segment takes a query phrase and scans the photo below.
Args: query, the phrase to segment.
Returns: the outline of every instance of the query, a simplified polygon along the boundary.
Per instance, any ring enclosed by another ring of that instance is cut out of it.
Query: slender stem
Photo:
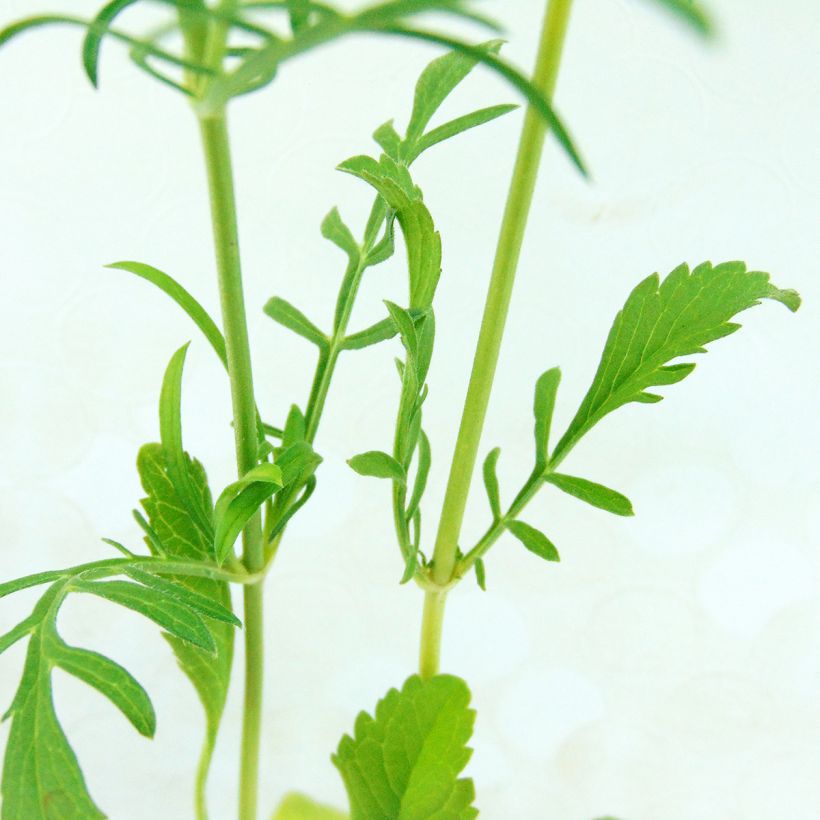
[[[538,112],[530,105],[526,115],[501,230],[470,380],[443,505],[434,552],[433,579],[440,587],[450,583],[456,566],[458,542],[501,345],[514,282],[540,164],[547,127]],[[572,0],[550,0],[543,26],[533,81],[537,88],[550,97],[554,93],[571,8]],[[440,646],[440,637],[425,631],[422,637],[430,643],[430,649],[422,647],[422,656],[426,657]],[[441,617],[437,626],[441,629]]]
[[[224,111],[199,120],[208,176],[221,305],[233,409],[237,470],[240,478],[258,463],[258,443],[252,373],[239,252],[236,205],[228,132]],[[240,783],[240,820],[256,820],[263,683],[263,589],[261,583],[244,587],[245,662],[246,668]],[[256,513],[243,532],[243,562],[248,573],[260,572],[264,567],[264,552],[260,513]]]
[[[426,591],[425,598],[422,625],[419,664],[419,669],[421,677],[426,679],[438,675],[441,650],[442,630],[446,598],[446,592],[440,591]]]

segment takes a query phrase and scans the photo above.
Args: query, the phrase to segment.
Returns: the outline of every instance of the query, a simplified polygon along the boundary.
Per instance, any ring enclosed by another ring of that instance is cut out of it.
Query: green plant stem
[[[200,120],[202,139],[208,176],[221,306],[233,408],[237,471],[240,478],[258,463],[258,442],[252,372],[239,253],[236,204],[228,132],[224,111]],[[240,782],[240,820],[256,820],[263,685],[263,586],[259,583],[244,587],[245,687]],[[261,513],[256,513],[243,532],[243,562],[248,573],[260,572],[264,566],[264,548],[262,534]]]
[[[508,197],[466,399],[445,495],[434,552],[432,573],[434,582],[443,588],[451,581],[456,566],[458,543],[505,326],[512,291],[542,155],[547,126],[539,114],[531,105],[527,111]],[[550,0],[543,26],[533,82],[546,96],[551,97],[555,89],[571,7],[573,0]],[[440,646],[441,637],[428,630],[422,633],[422,658],[430,657]],[[440,631],[443,618],[437,618],[436,622]],[[438,668],[438,662],[429,664],[429,668]]]
[[[441,645],[446,598],[446,592],[441,590],[429,590],[425,593],[419,663],[419,672],[422,678],[429,678],[438,674],[441,651]]]

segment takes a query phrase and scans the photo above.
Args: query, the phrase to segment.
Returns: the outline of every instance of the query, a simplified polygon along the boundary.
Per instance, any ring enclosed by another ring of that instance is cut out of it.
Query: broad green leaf
[[[271,820],[347,820],[347,815],[328,806],[320,804],[301,794],[292,793],[285,796]]]
[[[123,261],[108,265],[107,268],[122,270],[133,274],[153,284],[171,298],[189,317],[201,331],[225,367],[227,367],[227,358],[224,338],[217,325],[202,305],[181,285],[169,275],[149,265],[131,261]]]
[[[169,477],[161,444],[148,444],[141,448],[137,462],[142,485],[148,496],[141,501],[150,522],[150,529],[157,543],[168,557],[213,562],[213,541],[188,514]],[[197,778],[197,805],[205,806],[205,783],[228,691],[233,657],[234,627],[228,623],[214,622],[208,625],[216,647],[216,655],[172,637],[168,638],[181,668],[196,689],[204,708],[207,723],[204,747]],[[212,599],[226,609],[232,608],[228,584],[203,578],[173,576],[176,582],[199,594]],[[187,467],[191,480],[205,508],[211,507],[211,496],[204,469],[198,461],[187,460]]]
[[[630,500],[623,495],[607,487],[585,479],[558,473],[548,473],[543,479],[565,492],[591,505],[614,514],[622,516],[634,516],[634,511]]]
[[[416,160],[419,156],[432,147],[474,128],[492,121],[519,108],[516,104],[502,104],[485,108],[457,118],[438,127],[423,135],[407,153],[406,160],[409,164]]]
[[[730,321],[735,315],[759,303],[764,298],[779,301],[792,311],[798,310],[800,298],[796,291],[779,289],[770,283],[768,273],[748,271],[741,261],[715,265],[705,263],[690,271],[686,265],[681,265],[662,281],[656,273],[641,282],[631,293],[624,307],[618,314],[609,335],[595,378],[574,419],[553,453],[553,462],[559,462],[585,433],[610,412],[629,402],[653,403],[662,400],[660,396],[646,391],[651,386],[675,384],[694,370],[693,363],[667,365],[671,361],[680,357],[705,352],[705,345],[735,332],[741,325]]]
[[[501,449],[497,447],[489,452],[483,464],[483,478],[494,522],[500,520],[502,515],[499,486],[496,468]]]
[[[406,511],[406,517],[408,520],[413,518],[418,509],[426,488],[431,466],[431,449],[428,437],[421,429],[418,444],[418,461],[416,475],[414,483],[412,495]]]
[[[420,190],[415,186],[406,167],[397,163],[388,156],[384,154],[379,161],[367,156],[354,157],[339,165],[339,170],[357,176],[375,188],[394,211],[405,238],[407,248],[410,285],[410,308],[424,310],[431,305],[441,273],[441,240],[428,209],[424,204]]]
[[[424,681],[416,675],[408,679],[400,691],[392,689],[376,707],[375,718],[363,712],[357,718],[353,735],[343,737],[332,760],[342,777],[349,796],[352,820],[471,820],[479,814],[472,804],[475,796],[472,780],[458,778],[472,754],[467,744],[472,734],[475,712],[469,708],[470,692],[463,680],[442,674]]]
[[[657,3],[676,15],[698,32],[703,35],[707,36],[713,33],[713,26],[710,17],[704,8],[692,0],[653,0]]]
[[[347,350],[359,350],[379,343],[395,337],[398,331],[395,323],[392,317],[383,320],[359,332],[350,335],[345,338],[342,347]]]
[[[477,558],[474,565],[477,584],[481,590],[486,592],[486,571],[483,559]]]
[[[328,337],[317,327],[300,311],[281,297],[272,297],[264,307],[264,311],[270,318],[316,345],[323,350],[328,347]]]
[[[153,737],[156,727],[156,716],[148,694],[129,672],[113,661],[98,653],[67,645],[58,639],[51,641],[52,645],[49,654],[57,666],[93,687],[110,700],[125,716],[139,733],[147,737]]]
[[[521,521],[510,521],[506,523],[506,527],[529,551],[546,560],[556,562],[560,561],[560,557],[556,547],[544,534],[535,528]]]
[[[208,629],[197,614],[181,603],[153,589],[131,582],[115,580],[103,582],[74,581],[74,590],[96,595],[130,609],[150,619],[174,636],[213,653],[215,648],[213,639]]]
[[[185,344],[173,355],[166,370],[160,396],[160,433],[168,474],[178,496],[182,501],[189,516],[196,520],[201,529],[210,535],[212,531],[212,510],[203,506],[203,499],[192,481],[189,468],[189,460],[183,448],[181,413],[182,378],[185,360],[189,344]]]
[[[436,59],[425,68],[417,82],[413,109],[406,133],[407,142],[412,145],[421,137],[433,116],[453,90],[463,81],[479,62],[476,57],[458,52],[450,52]],[[498,54],[503,43],[500,39],[477,47],[489,54]]]
[[[536,382],[534,404],[535,430],[536,460],[536,469],[545,469],[549,459],[549,439],[557,392],[561,377],[561,371],[557,368],[553,368],[542,375]]]
[[[38,630],[30,639],[22,679],[13,703],[6,716],[12,719],[5,753],[2,782],[2,820],[101,820],[105,817],[89,795],[79,763],[58,721],[53,702],[50,666],[42,651],[42,638]]]
[[[280,466],[268,463],[264,463],[255,467],[238,481],[231,484],[222,493],[216,504],[214,516],[215,520],[214,548],[217,560],[220,564],[226,559],[238,537],[249,521],[265,502],[283,487],[284,480]]]
[[[406,483],[407,477],[404,469],[398,461],[388,454],[380,451],[370,451],[350,458],[347,462],[353,470],[362,476],[393,480],[402,484]]]

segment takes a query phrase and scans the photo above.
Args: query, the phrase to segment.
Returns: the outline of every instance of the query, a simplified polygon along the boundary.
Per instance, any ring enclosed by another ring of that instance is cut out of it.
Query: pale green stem
[[[456,566],[458,543],[505,326],[512,291],[542,155],[547,126],[537,110],[530,106],[526,115],[501,230],[471,375],[442,510],[435,547],[432,573],[434,582],[443,588],[451,581]],[[556,84],[571,7],[573,0],[550,0],[543,25],[533,82],[547,97],[552,97]],[[431,629],[423,632],[421,658],[427,658],[427,668],[438,669],[438,661],[431,658],[439,652],[441,637]],[[435,620],[439,634],[442,627],[444,600],[435,605],[442,611]]]
[[[251,362],[239,253],[236,204],[228,133],[224,111],[199,120],[208,176],[223,325],[231,389],[238,476],[242,476],[258,464],[258,442]],[[245,685],[240,781],[239,820],[254,820],[257,816],[257,801],[263,686],[263,586],[259,583],[244,587]],[[256,513],[243,532],[243,562],[248,573],[260,573],[264,566],[264,551],[260,513]]]

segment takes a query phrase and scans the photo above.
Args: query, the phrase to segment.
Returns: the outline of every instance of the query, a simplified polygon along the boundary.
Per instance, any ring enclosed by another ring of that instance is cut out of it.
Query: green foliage
[[[553,368],[542,375],[536,383],[534,405],[536,458],[536,469],[544,469],[549,461],[549,439],[552,420],[561,373],[558,368]]]
[[[484,462],[483,469],[483,476],[488,498],[494,521],[498,521],[502,517],[499,485],[496,468],[501,449],[497,447],[492,450],[487,456]]]
[[[701,5],[693,0],[654,0],[654,1],[674,14],[689,25],[696,31],[702,35],[707,36],[713,34],[713,25],[709,15]]]
[[[515,520],[506,522],[506,528],[532,553],[545,560],[555,562],[560,561],[560,557],[557,549],[551,541],[541,532],[535,528],[521,521]]]
[[[604,486],[585,479],[553,472],[545,474],[545,481],[555,486],[565,492],[593,506],[620,516],[634,516],[632,505],[628,498],[617,492]]]
[[[274,814],[272,820],[347,820],[347,815],[332,808],[315,802],[302,794],[292,793],[285,796],[277,810]]]
[[[300,311],[281,297],[273,297],[265,305],[264,312],[273,320],[316,345],[321,349],[326,349],[329,341],[326,335],[321,331]]]
[[[472,733],[475,714],[469,707],[470,693],[465,683],[458,678],[443,675],[426,680],[414,676],[408,679],[401,690],[392,689],[376,706],[375,717],[363,712],[357,717],[354,734],[343,737],[332,760],[343,778],[349,796],[352,820],[427,820],[432,817],[448,820],[467,820],[479,814],[473,806],[474,790],[472,781],[458,778],[472,754],[467,744]]]
[[[407,479],[405,471],[401,464],[394,458],[388,454],[380,451],[370,451],[350,458],[348,463],[354,471],[363,476],[394,480],[405,485]]]

